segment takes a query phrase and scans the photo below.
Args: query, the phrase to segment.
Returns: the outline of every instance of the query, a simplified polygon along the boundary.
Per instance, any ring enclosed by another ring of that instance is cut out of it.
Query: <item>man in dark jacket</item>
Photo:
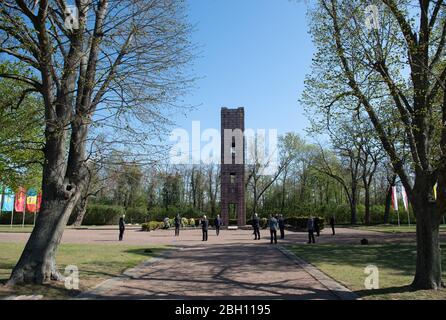
[[[320,219],[317,217],[315,217],[314,222],[314,230],[316,233],[317,237],[321,236],[320,235]]]
[[[119,224],[119,241],[122,241],[123,239],[123,237],[125,229],[125,225],[124,218],[122,217],[120,217]]]
[[[278,219],[278,223],[280,231],[280,239],[284,239],[285,237],[285,221],[282,215],[280,214]]]
[[[330,225],[332,229],[332,234],[335,235],[335,217],[333,216],[331,216],[330,221]]]
[[[311,217],[308,219],[307,226],[309,239],[308,243],[311,244],[311,243],[315,243],[314,231],[314,227],[315,223],[313,217]]]
[[[215,217],[214,223],[216,231],[216,235],[219,236],[220,231],[220,227],[222,224],[222,220],[220,216],[221,215],[217,215],[216,219]]]
[[[209,222],[206,216],[207,215],[204,215],[201,221],[202,229],[203,236],[202,241],[208,241],[208,234]]]
[[[254,230],[255,240],[260,240],[260,220],[257,213],[255,213],[253,218],[252,225]]]
[[[277,236],[278,222],[275,216],[270,216],[269,223],[271,238],[271,244],[273,244],[273,240],[276,245],[277,243]]]
[[[181,223],[181,218],[179,214],[177,214],[174,220],[175,230],[175,236],[179,236],[180,229]]]

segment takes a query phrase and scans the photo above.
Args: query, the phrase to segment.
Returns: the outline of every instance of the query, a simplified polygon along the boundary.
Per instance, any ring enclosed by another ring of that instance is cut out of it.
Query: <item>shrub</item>
[[[181,220],[181,223],[183,227],[187,227],[189,225],[189,221],[188,219],[183,217]]]
[[[309,217],[289,217],[285,219],[285,224],[290,226],[295,229],[300,230],[306,230]],[[323,217],[318,217],[319,219],[319,226],[320,230],[324,230],[324,222],[325,222]]]
[[[238,223],[237,219],[229,219],[229,226],[237,226],[238,224]]]
[[[150,221],[150,222],[142,224],[142,231],[151,231],[156,230],[160,228],[164,225],[163,222],[154,221]]]
[[[135,207],[133,208],[127,208],[126,213],[126,219],[125,217],[126,222],[133,223],[141,223],[146,222],[148,218],[148,214],[146,208],[144,207]]]
[[[267,228],[268,223],[268,219],[266,218],[261,218],[260,221],[260,227],[263,229]]]
[[[196,222],[194,218],[190,218],[189,221],[189,226],[194,227],[196,226]]]
[[[83,221],[83,225],[113,225],[118,224],[120,217],[124,215],[124,208],[120,206],[102,205],[94,204],[90,204],[92,205],[87,205],[87,210]]]

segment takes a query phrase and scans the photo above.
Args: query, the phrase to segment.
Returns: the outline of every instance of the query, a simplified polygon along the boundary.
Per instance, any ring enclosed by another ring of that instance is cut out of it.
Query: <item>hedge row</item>
[[[285,218],[285,224],[290,226],[294,229],[302,231],[307,229],[307,226],[309,217],[288,217],[290,218]],[[317,217],[319,218],[318,223],[320,231],[321,230],[323,230],[325,225],[325,222],[323,217]]]
[[[166,216],[172,216],[178,213],[182,216],[191,217],[195,219],[193,225],[197,226],[200,219],[205,213],[188,208],[181,210],[174,208],[170,208],[169,212],[164,209],[158,208],[148,212],[145,207],[129,208],[126,211],[123,207],[118,206],[95,204],[88,204],[87,211],[83,223],[85,225],[113,225],[118,223],[119,217],[125,215],[125,219],[127,223],[144,223],[150,221],[163,221]],[[336,224],[350,224],[351,218],[350,207],[347,205],[337,205],[335,206],[322,206],[318,207],[319,213],[315,214],[327,221],[333,214],[336,218]],[[384,223],[384,211],[385,209],[383,205],[371,206],[371,224],[380,224]],[[365,221],[365,211],[363,205],[358,205],[357,210],[357,223],[362,225]],[[0,215],[0,224],[6,224],[10,223],[10,213],[4,213]],[[297,217],[305,219],[309,215],[314,213],[309,212],[306,214],[301,214],[297,213],[284,215],[288,220],[291,217]],[[395,224],[398,222],[397,214],[392,209],[388,222]],[[400,220],[401,224],[408,224],[408,215],[404,212],[400,212]],[[14,214],[14,224],[21,223],[22,214]],[[32,223],[33,219],[33,214],[26,214],[26,224]],[[410,212],[410,219],[411,223],[417,222],[411,209]],[[261,214],[263,221],[262,228],[266,227],[266,214]],[[237,225],[237,219],[231,219],[228,225]],[[183,226],[191,226],[190,221],[183,221]],[[210,225],[213,226],[214,219],[209,217]],[[250,225],[252,221],[248,220],[247,224]],[[170,219],[170,223],[173,224],[173,219]]]
[[[336,218],[337,224],[351,224],[351,211],[349,205],[339,205],[337,206],[321,206],[318,215],[326,218],[327,221],[333,214]],[[371,224],[383,224],[384,220],[385,206],[383,205],[372,205],[370,209]],[[409,210],[409,218],[407,213],[400,209],[399,217],[400,215],[400,222],[403,224],[407,224],[410,217],[410,223],[415,223],[416,220],[412,210]],[[357,206],[357,224],[365,224],[365,206],[361,204]],[[398,224],[398,214],[391,209],[388,223],[394,224]]]
[[[151,231],[159,229],[166,229],[174,226],[174,219],[169,219],[168,225],[167,223],[156,221],[152,221],[145,223],[142,224],[142,231]],[[196,227],[199,221],[192,218],[188,219],[186,218],[182,218],[181,225],[182,223],[182,227]]]
[[[150,222],[142,224],[142,231],[151,231],[163,228],[164,227],[164,223],[163,222],[151,221]]]
[[[119,206],[103,205],[92,204],[87,206],[87,210],[82,225],[115,225],[119,223],[119,218],[123,216],[125,212],[124,208]]]
[[[6,225],[11,223],[11,212],[2,212],[0,215],[0,224],[5,225]],[[13,218],[13,224],[16,225],[22,224],[23,220],[23,213],[19,213],[15,212]],[[25,213],[25,224],[28,225],[32,225],[34,222],[34,213]]]

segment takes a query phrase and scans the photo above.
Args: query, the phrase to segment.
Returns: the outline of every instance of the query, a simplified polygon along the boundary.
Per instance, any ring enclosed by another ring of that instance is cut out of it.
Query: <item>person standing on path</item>
[[[202,229],[202,235],[203,233],[202,241],[208,241],[208,234],[209,222],[206,216],[207,215],[204,215],[201,221]]]
[[[179,236],[181,223],[181,218],[179,214],[177,214],[174,220],[175,230],[175,236]]]
[[[271,239],[270,237],[270,243],[273,244],[273,240],[276,245],[277,243],[277,235],[278,223],[277,219],[273,216],[270,216],[269,224],[270,230]]]
[[[282,241],[285,237],[285,221],[282,214],[280,214],[278,220],[278,224],[280,231],[280,239],[282,239]]]
[[[331,216],[330,221],[330,225],[332,230],[332,234],[334,237],[335,233],[335,217],[333,216]]]
[[[122,217],[120,217],[119,222],[119,241],[122,241],[123,239],[123,237],[125,229],[125,225],[124,218]]]
[[[315,243],[314,230],[314,221],[313,217],[310,216],[309,220],[308,218],[307,226],[309,239],[308,243],[311,244],[311,243]]]
[[[314,229],[316,233],[317,237],[320,237],[320,219],[317,217],[315,217],[314,220]]]
[[[255,240],[260,240],[260,218],[259,218],[257,213],[254,214],[254,215],[252,224],[254,232],[255,238]]]
[[[216,231],[216,235],[219,236],[220,230],[220,226],[222,225],[222,221],[220,215],[217,215],[217,216],[214,221],[214,223]]]

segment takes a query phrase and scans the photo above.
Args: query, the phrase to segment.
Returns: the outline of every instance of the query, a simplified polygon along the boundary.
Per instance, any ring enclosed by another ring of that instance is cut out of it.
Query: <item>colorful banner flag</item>
[[[24,212],[25,208],[26,200],[26,190],[22,187],[20,187],[19,190],[16,195],[15,200],[15,211],[18,212]]]
[[[397,211],[398,211],[398,200],[397,189],[394,185],[392,188],[392,205],[394,210]]]
[[[40,191],[37,197],[37,211],[35,212],[40,212],[42,198],[42,194]]]
[[[401,188],[401,194],[403,202],[404,207],[406,212],[408,212],[408,205],[409,205],[408,201],[408,197],[404,187],[403,185]]]
[[[36,189],[32,188],[30,188],[27,193],[26,204],[26,209],[29,213],[33,213],[37,211],[37,197],[38,195]]]
[[[5,188],[3,196],[2,209],[2,211],[11,212],[14,210],[14,202],[15,196],[13,192],[10,188]]]

